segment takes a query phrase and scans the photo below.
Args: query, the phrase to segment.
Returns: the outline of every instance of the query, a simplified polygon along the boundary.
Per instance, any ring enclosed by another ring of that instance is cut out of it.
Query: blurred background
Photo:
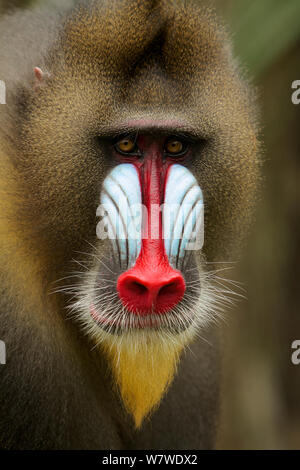
[[[246,289],[247,301],[241,303],[227,315],[227,324],[225,328],[224,387],[223,413],[219,444],[220,448],[254,449],[300,449],[300,367],[291,363],[291,344],[296,339],[300,339],[300,112],[300,105],[294,105],[291,100],[292,82],[300,79],[300,0],[215,0],[215,4],[227,23],[232,34],[234,50],[258,91],[262,130],[261,137],[264,144],[264,182],[253,229],[237,273],[232,274],[243,282]]]
[[[300,367],[291,363],[291,345],[294,340],[300,340],[300,111],[300,105],[294,105],[291,100],[293,81],[300,80],[300,0],[210,0],[227,24],[232,36],[234,51],[246,73],[258,91],[262,127],[261,138],[264,143],[264,181],[253,229],[241,262],[229,276],[242,282],[246,290],[247,300],[241,302],[227,314],[224,329],[223,406],[218,448],[233,449],[300,449]],[[0,0],[0,13],[14,5],[24,8],[30,4],[54,1],[50,0]]]

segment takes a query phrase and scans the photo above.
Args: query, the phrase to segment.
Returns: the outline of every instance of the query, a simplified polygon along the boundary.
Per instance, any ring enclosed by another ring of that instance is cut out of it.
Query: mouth
[[[91,304],[90,309],[90,316],[97,326],[107,333],[119,335],[126,332],[133,331],[149,330],[152,331],[165,331],[174,334],[179,334],[186,330],[193,324],[194,318],[193,309],[187,307],[163,313],[159,313],[154,310],[150,313],[140,315],[132,312],[120,306],[115,306],[114,311],[107,313],[96,308],[95,304]],[[182,315],[184,311],[186,315]]]

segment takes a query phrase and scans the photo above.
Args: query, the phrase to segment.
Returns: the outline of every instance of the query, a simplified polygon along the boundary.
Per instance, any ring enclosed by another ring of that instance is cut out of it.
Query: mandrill
[[[5,14],[0,23],[0,79],[6,83],[6,104],[0,105],[0,227],[1,257],[0,338],[6,345],[6,364],[0,366],[0,447],[12,449],[206,449],[214,447],[219,407],[219,354],[216,324],[227,301],[218,279],[216,263],[231,260],[251,220],[259,172],[255,99],[234,60],[226,33],[210,9],[192,0],[101,0],[34,8]]]

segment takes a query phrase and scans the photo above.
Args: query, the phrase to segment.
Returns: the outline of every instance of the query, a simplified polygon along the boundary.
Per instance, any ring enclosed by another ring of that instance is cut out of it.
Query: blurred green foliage
[[[0,0],[0,13],[2,13],[6,12],[6,11],[16,7],[26,7],[33,3],[35,1],[33,0]]]
[[[300,0],[216,0],[218,7],[222,9],[233,33],[234,49],[236,54],[251,72],[251,76],[258,77],[282,55],[292,47],[297,41],[300,35]]]

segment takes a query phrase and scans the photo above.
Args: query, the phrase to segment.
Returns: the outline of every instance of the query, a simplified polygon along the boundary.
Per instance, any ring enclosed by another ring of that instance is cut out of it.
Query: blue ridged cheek
[[[197,181],[191,172],[185,167],[179,164],[173,164],[169,171],[166,185],[163,212],[163,234],[165,242],[165,249],[171,265],[181,270],[184,257],[187,250],[198,250],[202,248],[203,244],[204,222],[204,207],[202,191]]]
[[[119,254],[121,266],[128,267],[132,266],[139,255],[141,248],[142,205],[141,191],[139,178],[137,170],[133,164],[125,163],[116,166],[108,175],[104,181],[100,201],[106,213],[106,217],[109,235],[115,239],[114,245]]]

